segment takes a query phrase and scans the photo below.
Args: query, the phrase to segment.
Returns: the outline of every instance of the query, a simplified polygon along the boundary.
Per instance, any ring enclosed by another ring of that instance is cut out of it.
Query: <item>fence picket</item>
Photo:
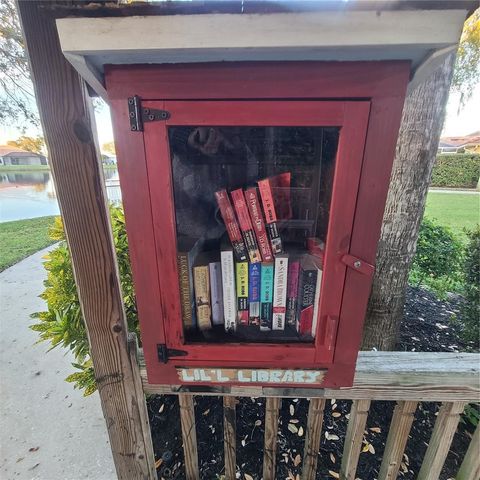
[[[186,473],[186,480],[199,480],[198,456],[197,451],[197,442],[195,421],[193,395],[179,394],[180,417],[181,421],[183,446],[184,450],[185,469]]]
[[[302,475],[302,480],[311,480],[315,479],[317,467],[317,462],[321,436],[322,431],[323,419],[325,404],[325,399],[317,398],[312,398],[310,401],[308,414],[303,462]]]
[[[353,400],[345,441],[340,476],[344,480],[354,480],[361,448],[363,436],[371,402],[370,400]]]
[[[417,480],[437,480],[441,471],[447,455],[460,418],[459,416],[463,411],[466,402],[450,402],[443,403],[439,411],[428,447],[425,455],[422,464]]]
[[[414,415],[417,407],[417,402],[409,401],[400,401],[396,405],[390,427],[380,470],[378,480],[395,480],[397,477],[410,430],[414,419]]]
[[[277,397],[270,397],[266,399],[265,416],[265,431],[264,448],[263,471],[263,480],[275,480],[276,466],[276,451],[278,427],[278,422],[279,410],[281,399]]]
[[[236,398],[229,396],[223,396],[224,416],[224,440],[225,474],[226,480],[234,480],[236,477]]]
[[[457,475],[455,480],[475,480],[480,478],[480,424],[476,429],[465,456]]]

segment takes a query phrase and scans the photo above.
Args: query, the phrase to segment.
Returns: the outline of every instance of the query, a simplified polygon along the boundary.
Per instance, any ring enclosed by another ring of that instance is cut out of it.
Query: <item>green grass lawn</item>
[[[480,195],[475,194],[428,192],[425,216],[431,219],[435,219],[442,225],[449,227],[460,239],[464,240],[466,239],[463,229],[473,229],[476,224],[480,223]]]
[[[13,265],[24,258],[54,243],[48,236],[48,229],[53,223],[54,216],[47,216],[38,218],[0,223],[0,272]]]

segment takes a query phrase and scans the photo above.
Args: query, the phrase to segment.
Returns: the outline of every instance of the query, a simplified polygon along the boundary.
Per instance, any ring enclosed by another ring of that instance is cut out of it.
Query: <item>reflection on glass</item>
[[[177,237],[179,283],[184,333],[187,341],[309,342],[313,340],[316,332],[323,260],[336,152],[339,132],[338,128],[308,127],[169,127]]]

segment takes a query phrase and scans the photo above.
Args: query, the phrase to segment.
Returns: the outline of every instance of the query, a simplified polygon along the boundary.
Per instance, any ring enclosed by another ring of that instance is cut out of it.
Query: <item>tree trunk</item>
[[[415,253],[420,224],[423,216],[432,169],[435,162],[455,60],[455,54],[450,54],[439,68],[423,83],[419,85],[407,96],[403,112],[390,184],[376,260],[376,271],[368,305],[362,349],[394,350],[399,327],[403,314],[409,270]]]

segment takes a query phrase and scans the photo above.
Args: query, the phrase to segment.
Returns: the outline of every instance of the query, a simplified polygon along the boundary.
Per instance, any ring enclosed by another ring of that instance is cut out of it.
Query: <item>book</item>
[[[274,269],[273,263],[262,263],[261,272],[260,312],[260,331],[267,331],[271,330],[272,326],[273,293]]]
[[[303,336],[308,335],[313,336],[315,333],[314,328],[314,313],[318,313],[318,303],[321,277],[321,273],[317,263],[312,255],[306,255],[301,259],[300,268],[298,294],[298,304],[299,302],[297,327],[299,334]],[[316,318],[315,325],[316,327]]]
[[[273,196],[277,219],[280,221],[292,218],[291,195],[291,172],[285,172],[268,178]]]
[[[237,303],[237,314],[238,324],[243,325],[248,325],[249,321],[248,294],[248,262],[236,262],[236,281]]]
[[[272,251],[274,255],[281,254],[283,249],[282,244],[277,225],[277,217],[273,197],[269,179],[268,178],[263,180],[258,180],[258,185],[264,213],[267,232],[269,237]]]
[[[221,251],[221,263],[222,281],[223,301],[224,317],[225,331],[234,331],[236,327],[237,309],[237,302],[235,282],[235,268],[232,248],[223,248]]]
[[[247,206],[245,199],[243,189],[236,189],[230,193],[238,221],[244,240],[247,250],[250,262],[253,263],[261,262],[261,256]]]
[[[222,190],[215,192],[215,197],[231,243],[233,248],[234,254],[237,261],[242,262],[247,261],[247,251],[234,211],[226,190]]]
[[[314,302],[313,317],[311,331],[311,335],[314,339],[317,333],[317,329],[319,310],[319,304],[321,288],[322,278],[322,270],[319,265],[317,276],[317,280],[316,285]]]
[[[203,245],[203,240],[182,235],[179,235],[177,242],[177,264],[179,280],[180,296],[182,319],[183,328],[187,330],[196,328],[197,320],[196,315],[194,289],[193,274],[193,265],[197,256]]]
[[[272,330],[285,330],[286,305],[287,284],[288,272],[288,255],[283,254],[275,257],[274,274],[273,304],[272,325]]]
[[[220,325],[224,324],[223,298],[222,281],[221,263],[217,261],[209,263],[209,269],[210,289],[211,299],[212,321],[213,325]]]
[[[249,266],[249,276],[248,285],[249,291],[248,295],[249,309],[249,324],[254,325],[260,325],[260,300],[261,278],[261,263],[250,263]]]
[[[245,198],[254,230],[262,259],[262,261],[267,262],[273,261],[272,253],[263,218],[260,202],[257,194],[257,190],[254,186],[245,190]]]
[[[206,259],[206,255],[203,254],[198,257],[193,270],[194,288],[195,292],[196,310],[198,328],[201,330],[207,330],[211,328],[211,301],[210,296],[209,263]]]
[[[287,289],[286,312],[286,324],[296,329],[297,325],[298,297],[298,288],[300,268],[300,261],[297,259],[290,259],[288,269]]]

